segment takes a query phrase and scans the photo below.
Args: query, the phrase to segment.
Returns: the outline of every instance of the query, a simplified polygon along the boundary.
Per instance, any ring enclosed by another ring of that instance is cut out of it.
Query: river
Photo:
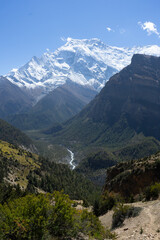
[[[71,159],[69,163],[73,171],[74,168],[75,170],[75,165],[73,164],[74,158],[74,154],[71,150],[67,149],[70,154],[70,157]]]

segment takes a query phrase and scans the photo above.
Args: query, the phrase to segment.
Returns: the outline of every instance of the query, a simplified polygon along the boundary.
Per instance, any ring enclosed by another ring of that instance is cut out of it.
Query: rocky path
[[[118,237],[117,239],[123,240],[127,239],[132,240],[152,240],[152,239],[156,240],[160,240],[160,200],[155,200],[157,201],[143,202],[132,203],[133,206],[142,208],[142,209],[138,216],[133,218],[129,218],[125,220],[123,226],[120,227],[114,230],[116,233]],[[100,217],[102,224],[106,227],[110,228],[112,219],[113,211],[111,211],[106,214],[105,215]]]

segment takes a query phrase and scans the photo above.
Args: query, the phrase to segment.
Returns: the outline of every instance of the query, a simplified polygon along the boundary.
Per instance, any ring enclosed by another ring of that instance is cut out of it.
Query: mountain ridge
[[[18,114],[10,116],[7,119],[10,123],[19,128],[23,130],[40,129],[48,128],[54,124],[60,123],[65,121],[72,117],[80,111],[87,104],[93,99],[97,92],[89,88],[77,84],[70,81],[68,81],[63,85],[58,87],[39,100],[38,103],[33,106],[27,113],[23,114]]]
[[[2,76],[0,76],[0,117],[3,118],[10,114],[22,113],[29,110],[31,108],[32,104],[32,98],[24,91],[16,85],[11,82],[6,78]]]

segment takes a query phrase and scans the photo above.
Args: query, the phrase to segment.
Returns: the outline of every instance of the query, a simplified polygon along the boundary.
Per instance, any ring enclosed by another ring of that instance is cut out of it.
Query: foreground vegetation
[[[27,195],[24,197],[18,198],[0,205],[0,239],[11,239],[24,240],[31,239],[35,240],[39,239],[53,239],[53,237],[57,237],[59,239],[71,239],[71,237],[77,237],[81,234],[87,235],[92,239],[103,239],[108,237],[113,239],[115,236],[108,231],[109,230],[105,231],[97,217],[93,213],[86,210],[76,210],[73,206],[73,201],[70,200],[69,197],[61,192],[56,191],[52,194]]]

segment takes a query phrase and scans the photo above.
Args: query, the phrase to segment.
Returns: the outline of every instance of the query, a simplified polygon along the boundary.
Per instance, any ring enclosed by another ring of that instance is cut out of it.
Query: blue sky
[[[48,48],[52,51],[64,44],[62,38],[98,38],[108,45],[121,46],[127,47],[148,45],[155,44],[160,45],[160,0],[0,0],[0,75],[8,73],[13,68],[17,68],[29,61],[32,56],[41,56],[46,50]]]

